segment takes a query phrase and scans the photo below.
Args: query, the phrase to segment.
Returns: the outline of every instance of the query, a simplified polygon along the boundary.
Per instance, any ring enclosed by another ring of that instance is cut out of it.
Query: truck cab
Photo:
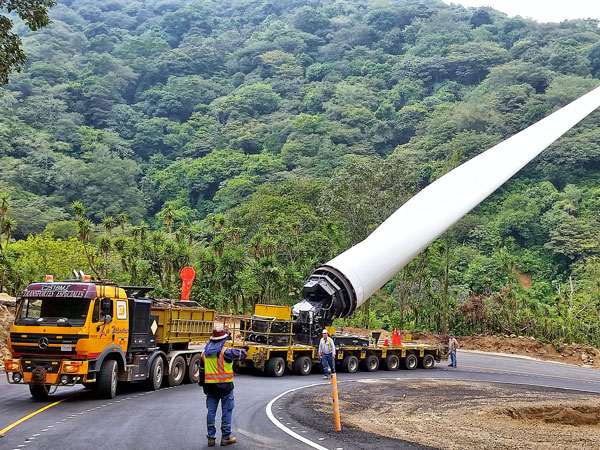
[[[203,345],[189,345],[207,340],[214,326],[215,311],[199,307],[194,301],[156,300],[146,295],[154,288],[147,286],[120,286],[104,280],[92,281],[89,276],[55,283],[49,275],[47,282],[30,284],[18,299],[16,315],[8,341],[12,357],[4,360],[8,383],[28,383],[32,397],[43,399],[59,386],[83,385],[94,390],[100,398],[114,398],[118,382],[144,381],[151,390],[159,389],[165,377],[169,383],[173,387],[186,380],[198,382]]]
[[[115,285],[96,284],[89,281],[74,280],[57,283],[51,281],[30,284],[18,299],[16,316],[7,342],[13,357],[5,362],[9,383],[28,383],[34,397],[44,397],[53,386],[93,382],[105,359],[115,360],[118,367],[124,368],[129,341],[129,306],[126,292]]]

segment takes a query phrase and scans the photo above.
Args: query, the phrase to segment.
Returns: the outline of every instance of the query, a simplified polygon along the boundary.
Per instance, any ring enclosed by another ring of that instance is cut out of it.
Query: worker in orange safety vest
[[[226,341],[229,336],[228,332],[222,327],[216,327],[212,332],[210,339],[206,345],[202,357],[204,365],[204,372],[201,376],[199,384],[203,386],[206,397],[207,417],[207,431],[208,447],[215,446],[216,438],[215,416],[220,402],[222,411],[221,428],[222,435],[221,440],[221,446],[234,444],[238,441],[232,434],[232,423],[234,403],[234,382],[233,360],[243,360],[248,356],[245,349],[224,347]]]

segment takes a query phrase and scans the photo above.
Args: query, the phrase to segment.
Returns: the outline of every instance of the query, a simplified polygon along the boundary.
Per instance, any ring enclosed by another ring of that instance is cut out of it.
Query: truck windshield
[[[90,303],[90,299],[81,299],[54,297],[39,298],[31,297],[22,299],[18,314],[15,320],[15,325],[43,325],[66,326],[83,326],[85,322],[88,312]]]

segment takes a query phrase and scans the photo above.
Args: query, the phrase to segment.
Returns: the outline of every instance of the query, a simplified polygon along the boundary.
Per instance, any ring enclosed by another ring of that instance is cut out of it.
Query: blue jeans
[[[457,365],[456,350],[451,350],[450,353],[451,365],[454,367],[458,366]]]
[[[331,370],[331,373],[335,373],[335,362],[333,358],[332,354],[327,354],[323,353],[322,356],[322,363],[324,375],[329,375],[329,371]]]
[[[215,418],[219,403],[221,401],[222,416],[221,425],[222,439],[228,439],[231,437],[232,429],[232,414],[234,407],[234,394],[232,390],[228,395],[221,397],[206,396],[207,418],[207,438],[216,438]]]

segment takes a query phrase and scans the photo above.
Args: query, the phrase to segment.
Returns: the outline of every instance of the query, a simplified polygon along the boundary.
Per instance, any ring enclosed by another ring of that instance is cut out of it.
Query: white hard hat
[[[325,329],[321,332],[324,334],[328,334],[328,330],[326,329]]]

